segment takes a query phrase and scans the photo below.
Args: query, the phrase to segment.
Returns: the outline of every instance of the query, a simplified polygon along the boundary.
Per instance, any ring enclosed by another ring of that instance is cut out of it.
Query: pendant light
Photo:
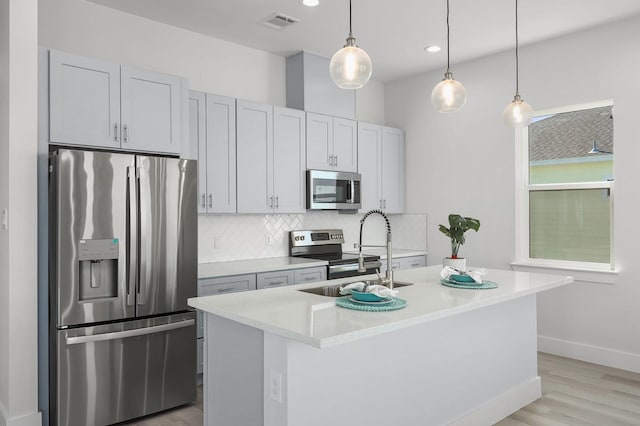
[[[333,56],[330,62],[330,74],[335,84],[344,89],[358,89],[364,86],[370,78],[372,73],[372,63],[367,53],[356,45],[356,40],[352,33],[352,27],[351,0],[349,2],[349,35],[343,48],[337,51]]]
[[[503,110],[503,117],[504,123],[508,126],[519,128],[528,126],[530,124],[533,117],[533,109],[529,104],[523,101],[519,93],[519,75],[518,40],[518,0],[515,1],[516,20],[515,18],[516,36],[515,56],[516,60],[516,92],[513,101]]]
[[[442,112],[456,112],[462,109],[466,101],[466,91],[463,85],[459,82],[453,79],[453,75],[450,71],[449,36],[449,0],[447,0],[447,17],[446,21],[447,25],[447,70],[442,81],[436,85],[432,91],[431,98],[433,104],[437,111]]]

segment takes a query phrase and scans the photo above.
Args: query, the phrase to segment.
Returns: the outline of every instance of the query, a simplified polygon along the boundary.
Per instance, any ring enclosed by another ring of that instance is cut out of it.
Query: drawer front
[[[276,271],[278,272],[263,273],[257,274],[257,289],[261,289],[281,286],[290,285],[294,283],[294,276],[293,271]]]
[[[412,256],[414,257],[410,257],[404,258],[402,260],[402,269],[408,269],[422,267],[426,266],[426,256]]]
[[[392,270],[397,270],[402,269],[402,265],[399,259],[392,259]],[[386,272],[387,268],[387,261],[385,258],[384,260],[380,260],[381,264],[380,268],[380,272]]]
[[[253,274],[249,274],[245,275],[217,278],[203,279],[199,280],[198,289],[198,296],[206,296],[229,293],[256,289],[256,276]]]
[[[315,267],[313,268],[298,269],[294,270],[294,284],[300,284],[326,280],[327,272],[327,267]]]

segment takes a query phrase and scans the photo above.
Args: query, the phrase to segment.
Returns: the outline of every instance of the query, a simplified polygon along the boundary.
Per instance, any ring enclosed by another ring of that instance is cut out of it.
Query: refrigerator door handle
[[[137,213],[139,231],[139,237],[138,269],[138,278],[136,290],[136,305],[144,305],[145,303],[143,288],[147,282],[147,261],[148,234],[145,230],[149,230],[149,224],[147,223],[149,220],[143,210],[143,200],[141,198]],[[142,198],[143,197],[142,190],[143,184],[145,188],[149,187],[148,182],[142,182],[148,176],[146,170],[141,172],[142,167],[138,166],[136,169],[137,187],[138,192]],[[146,207],[150,210],[150,205]]]
[[[104,333],[93,335],[70,337],[65,338],[67,345],[82,344],[110,340],[153,334],[192,326],[195,324],[195,320],[191,319],[174,323],[173,323],[122,331]]]
[[[136,182],[137,180],[135,167],[127,167],[128,191],[127,202],[128,206],[127,217],[128,215],[127,226],[127,240],[128,272],[126,289],[127,291],[127,306],[133,306],[132,293],[132,288],[137,288],[137,279],[138,275],[137,262],[137,211],[137,203],[138,195]]]

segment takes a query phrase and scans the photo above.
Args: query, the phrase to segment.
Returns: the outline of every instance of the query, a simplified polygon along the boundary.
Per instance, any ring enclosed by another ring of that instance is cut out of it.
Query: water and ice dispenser
[[[112,239],[86,239],[80,240],[78,245],[80,301],[117,297],[118,279],[118,269],[119,241],[116,237]]]

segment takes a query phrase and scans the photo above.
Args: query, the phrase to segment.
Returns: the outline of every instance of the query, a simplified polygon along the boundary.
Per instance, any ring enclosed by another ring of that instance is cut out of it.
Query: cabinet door
[[[357,121],[334,117],[333,120],[333,144],[334,164],[333,169],[341,171],[356,172],[357,168],[358,143],[357,138]]]
[[[206,117],[205,94],[202,92],[191,91],[189,95],[189,142],[192,152],[197,152],[198,168],[198,179],[197,183],[198,191],[198,213],[207,213],[207,203],[210,201],[207,196],[208,192],[207,187],[207,164],[206,160],[207,156],[206,136],[205,132],[206,128],[205,123]]]
[[[236,213],[236,116],[235,99],[226,97],[206,94],[206,137],[207,153],[206,157],[207,173],[207,213]]]
[[[305,140],[305,115],[304,111],[285,108],[274,107],[273,163],[268,165],[272,169],[268,172],[273,174],[273,194],[275,198],[275,213],[304,213],[306,209],[305,188],[305,161],[306,157]]]
[[[405,187],[404,180],[404,166],[405,162],[404,155],[404,132],[400,129],[383,126],[382,145],[382,187],[383,209],[388,213],[404,213],[404,191]]]
[[[262,273],[257,274],[256,279],[257,289],[261,289],[281,286],[290,285],[294,283],[294,273],[290,270],[285,271],[278,271],[274,272]]]
[[[365,211],[382,208],[381,191],[381,152],[382,126],[365,123],[358,123],[358,171],[361,175],[361,210]]]
[[[306,125],[307,128],[306,147],[307,152],[306,157],[306,165],[307,169],[311,169],[328,170],[332,168],[333,161],[333,121],[332,117],[324,115],[312,113],[306,113],[307,120]]]
[[[271,105],[260,104],[238,100],[237,105],[237,213],[269,213],[273,211],[274,201],[270,192],[273,185],[273,175],[269,175],[267,171],[267,163],[272,160],[272,152],[268,154],[268,147],[273,146],[273,109]]]
[[[121,66],[121,127],[122,149],[140,151],[179,154],[181,150],[181,101],[180,97],[181,89],[181,83],[179,77]]]
[[[315,267],[311,268],[298,269],[294,270],[294,284],[300,284],[326,280],[327,268],[325,267]]]
[[[119,65],[51,50],[49,64],[50,142],[68,145],[77,145],[103,147],[114,149],[120,148],[120,69]]]

